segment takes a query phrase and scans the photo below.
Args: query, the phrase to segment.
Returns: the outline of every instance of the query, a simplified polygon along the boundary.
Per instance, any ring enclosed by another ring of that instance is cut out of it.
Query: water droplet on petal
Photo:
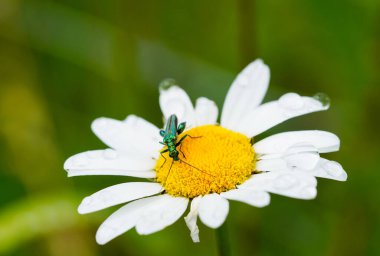
[[[342,172],[342,167],[339,163],[332,161],[327,161],[323,166],[323,167],[327,172],[330,175],[334,177],[337,177],[341,175],[343,171]]]
[[[318,93],[314,95],[313,98],[318,101],[323,105],[321,106],[328,107],[329,107],[330,103],[330,99],[326,94],[322,93]]]
[[[303,107],[305,105],[301,96],[295,93],[287,93],[280,97],[280,98],[278,101],[281,107],[290,110],[297,110]]]
[[[105,158],[111,160],[117,158],[118,154],[115,150],[111,149],[106,149],[103,154]]]
[[[299,168],[303,170],[313,170],[316,166],[320,158],[319,155],[317,148],[311,144],[299,143],[288,148],[285,153],[283,157],[283,158],[287,163],[289,167],[295,167]]]
[[[273,186],[277,189],[283,190],[287,190],[295,186],[298,182],[296,178],[290,175],[284,175],[279,177],[274,181],[274,182]]]
[[[162,81],[161,82],[159,85],[160,90],[167,90],[171,88],[173,86],[177,85],[177,83],[174,79],[170,78],[167,78]]]
[[[304,152],[302,153],[294,154],[284,157],[289,167],[296,167],[306,171],[310,171],[314,169],[316,166],[320,158],[318,152]]]

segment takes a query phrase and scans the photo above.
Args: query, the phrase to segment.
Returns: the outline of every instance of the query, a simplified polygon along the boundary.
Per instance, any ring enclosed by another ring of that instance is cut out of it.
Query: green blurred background
[[[272,0],[208,1],[148,1],[118,0],[104,1],[74,0],[42,1],[0,0],[0,255],[184,255],[217,255],[214,231],[200,224],[201,244],[193,244],[183,219],[165,230],[149,236],[139,236],[133,230],[103,246],[95,244],[95,231],[102,221],[118,207],[87,215],[79,215],[76,210],[82,198],[107,186],[131,180],[124,177],[103,177],[97,176],[67,178],[62,164],[67,157],[86,150],[106,148],[90,131],[91,121],[100,116],[122,119],[134,112],[161,127],[162,119],[158,104],[158,82],[167,77],[175,78],[193,99],[204,96],[214,99],[221,109],[226,92],[235,75],[248,63],[260,56],[271,68],[272,78],[266,100],[276,99],[283,93],[294,91],[304,95],[325,92],[332,100],[331,110],[294,119],[278,126],[258,138],[286,130],[321,129],[336,133],[342,139],[341,152],[326,156],[342,163],[349,176],[347,183],[319,179],[317,200],[303,201],[273,195],[271,205],[261,210],[233,201],[227,221],[233,255],[380,255],[380,193],[379,142],[380,78],[380,0],[301,0],[279,1]]]

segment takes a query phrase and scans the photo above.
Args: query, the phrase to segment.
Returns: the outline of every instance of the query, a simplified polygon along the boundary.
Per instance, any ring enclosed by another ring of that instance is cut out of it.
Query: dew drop
[[[286,152],[283,157],[283,158],[287,163],[289,167],[296,167],[300,168],[304,170],[313,170],[316,166],[320,158],[319,155],[318,150],[312,145],[310,144],[300,143],[289,147],[286,151]]]
[[[296,167],[306,171],[310,171],[314,169],[316,166],[320,158],[318,152],[303,152],[305,153],[300,153],[286,156],[284,158],[287,163],[289,167]]]
[[[279,102],[280,106],[286,109],[293,110],[297,110],[303,107],[304,105],[304,103],[301,96],[295,93],[287,93],[280,97]]]
[[[116,151],[111,149],[106,149],[103,154],[106,159],[110,159],[111,160],[117,158],[118,155]]]
[[[318,93],[314,95],[313,98],[320,102],[324,107],[329,107],[330,103],[330,99],[326,94],[322,93]]]
[[[160,90],[167,90],[171,88],[173,86],[177,85],[177,83],[174,79],[170,78],[167,78],[162,81],[161,82],[159,85]]]

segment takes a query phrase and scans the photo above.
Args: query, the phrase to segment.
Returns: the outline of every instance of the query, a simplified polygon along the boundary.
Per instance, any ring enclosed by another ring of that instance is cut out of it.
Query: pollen
[[[179,135],[176,141],[179,141],[183,136],[187,136],[177,147],[179,154],[179,160],[176,161],[169,157],[167,152],[162,154],[157,161],[155,168],[157,176],[156,181],[162,184],[168,194],[176,196],[191,198],[212,193],[221,193],[235,188],[246,180],[252,175],[255,168],[256,157],[251,142],[250,138],[236,132],[231,131],[222,127],[213,125],[207,125],[191,129]]]

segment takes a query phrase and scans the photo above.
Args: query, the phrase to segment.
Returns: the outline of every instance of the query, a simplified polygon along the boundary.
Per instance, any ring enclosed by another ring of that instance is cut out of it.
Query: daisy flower
[[[177,138],[178,142],[183,136],[187,136],[178,147],[180,161],[173,161],[165,150],[159,128],[139,117],[131,115],[122,121],[106,118],[98,118],[92,124],[92,131],[110,148],[85,152],[70,157],[64,164],[69,176],[94,175],[117,175],[151,179],[143,182],[129,182],[111,186],[84,198],[78,209],[79,213],[83,214],[97,211],[114,205],[125,204],[102,223],[96,234],[96,241],[100,244],[104,244],[134,227],[140,235],[147,235],[161,230],[177,221],[184,213],[190,203],[190,210],[184,219],[190,231],[193,242],[199,242],[198,217],[209,228],[218,228],[224,223],[229,211],[229,200],[239,201],[257,207],[267,206],[270,202],[270,193],[300,199],[312,199],[316,197],[316,176],[345,182],[347,175],[340,164],[320,157],[320,153],[334,152],[339,149],[340,142],[337,136],[329,132],[316,130],[292,131],[277,134],[256,142],[255,136],[291,118],[309,113],[329,109],[329,99],[321,93],[311,97],[306,97],[293,93],[287,93],[277,100],[261,104],[268,87],[270,74],[268,66],[260,60],[256,60],[247,66],[232,83],[225,100],[219,124],[217,123],[218,109],[214,102],[206,98],[198,98],[194,108],[188,94],[176,85],[161,87],[159,101],[165,121],[173,114],[178,117],[179,122],[186,122],[186,128]]]

